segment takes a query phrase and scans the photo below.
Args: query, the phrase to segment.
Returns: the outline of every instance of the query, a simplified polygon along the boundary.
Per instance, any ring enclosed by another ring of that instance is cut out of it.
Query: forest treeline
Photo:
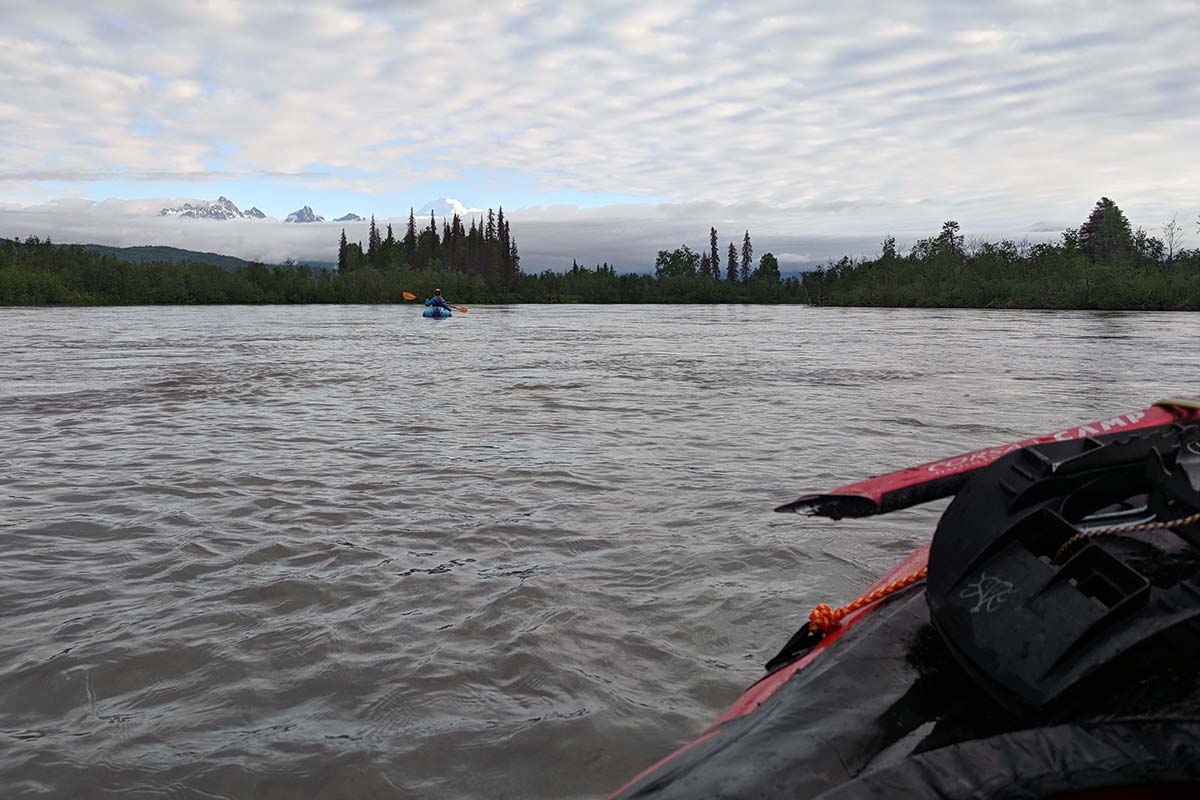
[[[754,264],[750,232],[745,232],[740,252],[730,242],[725,270],[720,270],[715,229],[710,229],[710,250],[699,254],[686,246],[658,253],[654,274],[620,274],[606,263],[589,268],[575,264],[565,274],[547,270],[537,274],[522,273],[517,245],[503,211],[488,213],[468,226],[455,214],[439,228],[432,214],[428,224],[419,228],[411,211],[405,234],[397,238],[390,225],[381,229],[372,218],[366,244],[347,242],[344,229],[339,240],[337,270],[327,270],[288,263],[274,266],[253,262],[234,270],[208,264],[158,261],[130,262],[76,245],[56,245],[47,239],[0,239],[0,305],[266,304],[307,303],[402,303],[404,291],[427,297],[437,287],[454,303],[797,303],[803,301],[799,279],[782,280],[776,258],[767,252]]]
[[[1182,228],[1174,219],[1163,226],[1163,237],[1148,236],[1141,227],[1134,231],[1122,210],[1108,197],[1099,200],[1082,226],[1064,231],[1059,241],[1047,243],[966,241],[956,221],[945,222],[939,235],[918,241],[907,254],[898,254],[894,237],[885,238],[878,258],[854,261],[846,257],[803,275],[805,301],[815,305],[903,307],[938,307],[1071,309],[1200,310],[1200,250],[1181,248]]]
[[[436,286],[454,303],[807,303],[818,305],[1080,309],[1200,309],[1200,251],[1181,248],[1181,228],[1173,221],[1164,226],[1162,238],[1134,229],[1113,201],[1102,197],[1081,227],[1064,231],[1059,241],[1047,243],[966,241],[956,221],[947,221],[938,235],[918,241],[908,253],[900,253],[892,236],[885,239],[878,258],[831,262],[798,278],[782,278],[776,256],[765,252],[756,262],[748,230],[738,246],[720,247],[715,228],[710,228],[708,248],[696,252],[686,245],[658,252],[651,274],[619,273],[607,263],[588,268],[577,263],[564,272],[523,273],[516,242],[502,210],[465,225],[457,215],[419,227],[412,213],[401,238],[371,221],[367,243],[349,243],[342,230],[336,270],[252,262],[235,270],[201,263],[133,262],[75,245],[54,245],[47,239],[0,239],[0,305],[254,304],[259,303],[402,303],[404,291],[427,297]]]

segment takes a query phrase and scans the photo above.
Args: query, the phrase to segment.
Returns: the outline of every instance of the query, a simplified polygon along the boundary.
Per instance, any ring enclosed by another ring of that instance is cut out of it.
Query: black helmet
[[[435,289],[434,292],[435,295],[439,295],[441,294],[441,290],[439,289]]]

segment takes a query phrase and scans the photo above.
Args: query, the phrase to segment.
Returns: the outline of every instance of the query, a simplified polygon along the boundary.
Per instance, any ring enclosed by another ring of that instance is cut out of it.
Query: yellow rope
[[[1200,512],[1175,520],[1145,523],[1096,529],[1080,533],[1067,540],[1059,549],[1053,559],[1054,564],[1061,563],[1063,558],[1077,543],[1097,536],[1124,533],[1130,533],[1173,528],[1189,524],[1200,520]]]
[[[883,599],[926,578],[929,569],[925,567],[917,571],[861,596],[847,605],[835,609],[825,603],[818,604],[809,614],[809,629],[815,632],[826,634],[838,629],[846,616]],[[1176,520],[1118,526],[1096,529],[1077,534],[1062,545],[1054,557],[1054,562],[1059,564],[1064,554],[1079,542],[1099,535],[1140,532],[1178,527],[1200,521],[1200,512]]]
[[[892,582],[879,589],[864,595],[845,606],[835,609],[824,603],[817,605],[809,615],[809,629],[824,634],[839,628],[844,617],[860,609],[872,604],[925,578],[929,569],[926,566],[916,572]]]

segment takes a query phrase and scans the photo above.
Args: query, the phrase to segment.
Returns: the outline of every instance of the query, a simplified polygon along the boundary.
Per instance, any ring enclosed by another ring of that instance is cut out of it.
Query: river
[[[1163,396],[1200,391],[1195,355],[1200,316],[1181,314],[674,306],[481,306],[447,321],[425,320],[410,306],[47,308],[0,311],[0,796],[322,798],[592,797],[603,794],[702,730],[747,686],[818,601],[845,602],[931,534],[940,506],[839,523],[771,512],[799,493],[1141,407]]]

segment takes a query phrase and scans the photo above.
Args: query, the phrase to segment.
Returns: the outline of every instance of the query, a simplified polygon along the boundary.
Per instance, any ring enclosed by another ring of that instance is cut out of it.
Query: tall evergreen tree
[[[343,227],[340,239],[338,253],[337,270],[339,274],[344,274],[347,270],[347,254],[348,244],[345,230]]]
[[[701,255],[699,272],[702,276],[709,277],[711,276],[711,262],[709,254],[704,251]]]
[[[753,251],[749,234],[747,229],[744,235],[741,254],[740,275],[740,279],[742,283],[747,283],[750,275],[750,267],[752,259]]]
[[[489,242],[494,241],[496,237],[495,219],[494,212],[489,207],[487,214],[487,219],[485,233],[485,240]]]
[[[1131,226],[1124,214],[1113,201],[1103,196],[1096,204],[1087,220],[1079,229],[1080,248],[1092,263],[1112,264],[1128,254],[1131,248],[1132,235]]]
[[[374,216],[372,214],[369,229],[367,257],[368,261],[372,266],[378,266],[380,261],[382,240]]]
[[[458,266],[456,259],[456,243],[455,215],[452,213],[450,217],[444,219],[443,226],[442,249],[443,259],[447,267],[457,270]]]
[[[411,266],[415,266],[415,260],[417,248],[417,235],[415,225],[415,218],[412,207],[410,207],[410,215],[405,235],[403,240],[404,260]]]
[[[501,273],[504,278],[505,284],[511,287],[515,286],[516,280],[516,272],[512,261],[511,240],[508,220],[504,217],[502,208],[500,206],[497,217],[497,243]]]
[[[717,233],[715,227],[710,227],[710,263],[711,275],[718,280],[721,276],[719,251]]]
[[[470,274],[479,274],[479,269],[478,258],[480,234],[474,216],[472,216],[470,228],[467,234],[465,253],[465,270]]]
[[[515,288],[520,272],[520,258],[515,240],[510,240],[509,259],[509,267],[510,271],[509,278],[509,288]]]
[[[727,258],[727,280],[730,282],[737,282],[738,278],[737,256],[737,252],[734,245],[731,241],[729,244]]]

